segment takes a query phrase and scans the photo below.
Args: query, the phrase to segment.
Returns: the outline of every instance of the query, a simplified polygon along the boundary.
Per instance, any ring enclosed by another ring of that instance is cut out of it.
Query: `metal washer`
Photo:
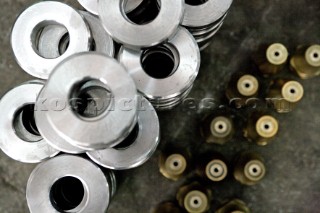
[[[159,107],[161,107],[163,103],[167,108],[167,101],[169,100],[175,103],[180,102],[181,95],[185,95],[185,93],[193,84],[199,71],[200,65],[200,52],[197,44],[192,35],[184,28],[180,27],[176,35],[168,41],[168,44],[172,46],[177,50],[178,55],[178,65],[174,73],[168,77],[163,79],[159,79],[153,78],[146,73],[143,68],[141,62],[143,51],[132,50],[122,47],[117,58],[120,62],[127,70],[135,82],[138,90],[142,94],[153,103],[154,102]],[[170,101],[168,105],[172,105]]]
[[[52,25],[45,27],[40,36],[39,41],[38,47],[39,49],[39,53],[44,56],[48,56],[52,58],[56,58],[60,56],[60,45],[61,41],[68,31],[67,31],[65,27],[58,25]],[[80,11],[80,13],[84,18],[88,24],[92,34],[92,38],[95,43],[95,51],[101,53],[105,54],[111,57],[113,57],[115,53],[114,43],[112,39],[104,29],[99,19],[93,15],[89,13],[84,11]],[[64,44],[65,48],[68,45]],[[64,41],[68,42],[69,40]]]
[[[52,205],[50,197],[50,190],[54,183],[58,180],[65,177],[73,177],[81,181],[84,189],[84,197],[82,201],[76,209],[78,209],[70,212],[105,212],[109,206],[110,200],[114,186],[111,184],[115,184],[110,179],[108,174],[105,175],[100,168],[88,160],[77,156],[62,155],[42,163],[35,168],[29,178],[27,185],[26,194],[28,206],[31,213],[58,212],[58,210]]]
[[[106,168],[117,170],[121,170],[134,168],[139,166],[146,162],[152,155],[155,152],[160,140],[160,129],[159,122],[157,114],[152,106],[148,101],[148,100],[142,97],[140,106],[141,108],[138,112],[138,119],[137,124],[139,127],[139,131],[137,137],[133,143],[129,147],[121,149],[116,149],[114,148],[96,151],[86,153],[93,161],[102,166]]]
[[[45,115],[53,129],[64,139],[74,146],[88,150],[104,149],[112,147],[118,144],[130,133],[134,126],[136,121],[137,105],[137,92],[134,82],[123,67],[114,59],[96,52],[86,52],[71,56],[56,67],[47,83],[46,88],[43,93],[40,94],[39,99],[56,100],[67,105],[60,110],[49,110],[45,111]],[[81,118],[74,113],[70,104],[70,94],[74,87],[85,79],[92,79],[99,80],[101,83],[109,88],[113,96],[112,103],[105,112],[92,120],[86,120]],[[50,102],[46,102],[41,106],[46,109],[50,109]]]
[[[184,12],[184,0],[161,0],[161,8],[158,15],[154,20],[149,23],[143,25],[139,25],[135,24],[128,20],[125,16],[123,12],[123,4],[119,4],[119,0],[99,0],[99,15],[102,22],[105,28],[114,40],[128,47],[136,49],[151,47],[161,43],[165,41],[176,33],[178,27],[182,20]]]
[[[50,146],[44,138],[40,137],[34,138],[38,141],[26,141],[19,137],[16,133],[14,126],[14,119],[17,113],[21,108],[27,104],[35,103],[38,94],[43,87],[43,83],[36,81],[27,82],[11,90],[5,94],[2,98],[0,102],[0,106],[3,113],[3,116],[0,117],[0,128],[1,132],[0,141],[0,146],[3,152],[12,158],[18,161],[26,163],[38,163],[49,158],[53,157],[59,153],[59,151]]]
[[[69,56],[79,52],[88,51],[90,46],[91,35],[88,27],[80,14],[68,5],[58,2],[48,1],[35,4],[24,11],[17,19],[12,31],[11,40],[11,44],[17,61],[24,70],[31,75],[43,79],[47,79],[53,68],[66,58]],[[37,31],[41,30],[41,28],[51,24],[59,24],[63,26],[68,30],[70,37],[70,42],[67,51],[60,57],[53,59],[47,59],[40,56],[35,49],[35,42],[30,42],[30,38],[37,39],[36,37]]]

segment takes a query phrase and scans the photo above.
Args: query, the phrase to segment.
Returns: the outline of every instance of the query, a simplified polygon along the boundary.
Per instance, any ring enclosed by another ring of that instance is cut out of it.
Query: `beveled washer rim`
[[[78,0],[79,4],[85,9],[92,14],[97,16],[99,15],[98,10],[98,0]],[[128,0],[126,5],[125,6],[125,11],[128,13],[132,11],[138,7],[143,1],[144,0]]]
[[[182,25],[188,27],[199,27],[208,25],[213,23],[220,19],[227,12],[231,6],[233,0],[208,0],[208,1],[200,5],[194,6],[186,4],[185,5],[185,14],[183,20]]]
[[[73,177],[81,181],[85,191],[84,198],[86,202],[81,202],[81,208],[77,208],[77,212],[90,212],[93,210],[96,212],[105,212],[109,204],[111,195],[110,194],[110,184],[107,178],[98,166],[88,160],[77,156],[66,155],[62,155],[39,164],[33,171],[30,176],[27,185],[26,196],[29,209],[31,213],[42,212],[59,212],[52,206],[49,195],[52,185],[58,180],[64,177]]]
[[[124,1],[114,0],[99,0],[99,15],[103,25],[106,30],[111,36],[114,40],[128,47],[137,49],[151,47],[159,44],[165,41],[175,34],[182,20],[184,12],[184,0],[161,0],[161,8],[157,17],[152,21],[146,24],[142,25],[138,25],[133,23],[126,18],[123,12],[123,7]]]
[[[1,131],[0,140],[0,146],[3,152],[10,157],[15,160],[26,163],[38,163],[49,158],[56,156],[59,152],[59,151],[50,146],[44,138],[40,139],[39,141],[31,142],[25,141],[16,135],[13,122],[14,123],[15,114],[24,106],[28,104],[32,104],[36,102],[37,96],[41,90],[43,86],[44,82],[34,81],[29,81],[9,91],[1,98],[0,105],[3,114],[0,118],[0,127]]]
[[[66,153],[73,154],[79,154],[87,152],[83,149],[72,145],[59,135],[50,124],[45,114],[45,111],[42,110],[41,107],[37,106],[38,110],[35,112],[35,116],[36,122],[38,125],[38,129],[43,138],[45,138],[48,144],[49,144],[56,149]],[[41,98],[38,98],[36,104],[38,105],[42,102]],[[41,93],[43,93],[46,88],[45,85],[44,87],[40,93],[38,97],[42,96]]]
[[[180,27],[176,35],[168,41],[168,44],[173,46],[178,52],[180,61],[176,71],[168,77],[163,79],[159,79],[153,78],[146,73],[143,68],[141,62],[141,58],[143,51],[132,50],[122,47],[119,52],[118,59],[122,65],[124,65],[135,82],[138,90],[141,93],[148,99],[153,100],[155,99],[159,101],[177,97],[190,88],[198,74],[200,66],[200,50],[193,36],[184,28]]]
[[[88,51],[90,46],[91,33],[86,23],[78,12],[68,5],[59,2],[49,1],[45,1],[33,5],[20,14],[16,21],[12,30],[11,39],[11,45],[17,61],[19,64],[26,72],[35,77],[43,79],[47,79],[53,68],[66,58],[78,52]],[[68,30],[70,37],[70,42],[67,51],[60,57],[53,59],[47,59],[40,56],[34,49],[30,41],[32,35],[35,36],[34,31],[51,23],[54,24],[59,24],[63,26]]]
[[[114,59],[102,54],[94,52],[85,52],[71,56],[58,65],[52,73],[44,91],[39,97],[49,100],[58,100],[62,103],[66,103],[65,107],[60,110],[49,110],[45,112],[45,115],[55,131],[72,145],[87,150],[93,150],[109,148],[119,144],[129,133],[135,125],[138,102],[138,97],[135,85],[133,81],[123,67]],[[93,120],[86,120],[79,117],[73,112],[69,102],[71,92],[74,86],[86,79],[95,79],[100,81],[108,87],[112,93],[113,97],[112,102],[113,102],[105,112],[97,117]],[[47,101],[43,106],[50,109]],[[66,121],[73,125],[65,125]]]
[[[102,150],[87,152],[87,155],[95,162],[103,167],[115,170],[121,170],[134,168],[139,166],[146,162],[152,155],[155,151],[159,143],[160,139],[160,131],[159,120],[156,111],[148,100],[142,97],[140,106],[144,107],[138,111],[138,115],[137,124],[139,127],[139,132],[137,137],[133,143],[128,147],[124,149],[117,149],[113,148]]]

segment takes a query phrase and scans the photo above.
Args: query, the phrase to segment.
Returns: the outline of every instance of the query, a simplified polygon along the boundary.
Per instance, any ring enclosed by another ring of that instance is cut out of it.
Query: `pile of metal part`
[[[297,78],[306,79],[320,76],[320,45],[299,46],[289,61],[289,52],[283,44],[276,43],[267,46],[263,45],[254,55],[252,62],[254,66],[250,72],[236,72],[232,75],[226,90],[226,103],[205,116],[200,125],[201,135],[206,143],[215,146],[227,146],[234,138],[238,144],[241,139],[234,136],[242,134],[245,139],[260,146],[266,146],[274,140],[279,133],[280,125],[277,118],[278,113],[287,113],[292,112],[304,96],[304,88]],[[228,180],[230,172],[234,180],[243,185],[249,186],[256,185],[266,177],[267,171],[264,159],[260,153],[249,151],[244,151],[234,155],[233,159],[226,159],[221,153],[211,152],[192,153],[181,147],[169,145],[163,149],[159,159],[159,168],[162,175],[171,180],[176,181],[185,178],[190,182],[178,188],[175,201],[167,201],[160,204],[154,209],[153,213],[180,213],[184,212],[195,213],[209,212],[222,213],[238,212],[245,213],[251,212],[246,203],[236,198],[224,203],[215,209],[211,204],[214,199],[212,195],[216,183]],[[239,129],[242,133],[236,134]],[[293,72],[285,72],[291,70]]]

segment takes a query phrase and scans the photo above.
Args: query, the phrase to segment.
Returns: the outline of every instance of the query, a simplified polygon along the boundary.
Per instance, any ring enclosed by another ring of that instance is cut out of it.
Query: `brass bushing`
[[[247,206],[243,201],[238,199],[234,199],[226,203],[221,207],[217,210],[216,211],[215,213],[250,213],[250,209]]]
[[[216,159],[215,159],[211,161],[206,165],[205,172],[207,178],[215,182],[221,181],[225,179],[228,173],[228,169],[226,164],[222,160]]]
[[[266,173],[266,169],[261,156],[255,153],[243,153],[237,160],[235,164],[234,175],[235,179],[242,184],[247,185],[254,185],[256,184],[263,179]]]
[[[172,154],[168,156],[161,155],[160,158],[160,171],[162,175],[169,179],[173,180],[177,180],[184,175],[185,172],[187,168],[187,161],[185,157],[181,154],[175,153],[177,154]]]
[[[308,79],[320,75],[320,45],[311,45],[313,46],[305,47],[299,47],[295,55],[291,58],[290,63],[292,70],[296,72],[300,78],[304,79]]]

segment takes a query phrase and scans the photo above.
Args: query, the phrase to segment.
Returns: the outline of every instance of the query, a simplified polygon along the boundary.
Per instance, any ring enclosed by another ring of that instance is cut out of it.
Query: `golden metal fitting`
[[[268,144],[277,134],[279,129],[279,125],[277,120],[272,116],[261,112],[253,112],[249,117],[246,128],[244,130],[244,135],[249,141],[257,143],[259,145],[264,146]]]
[[[253,153],[244,153],[240,155],[236,161],[235,165],[234,174],[235,179],[242,184],[247,185],[254,185],[258,183],[259,181],[263,179],[266,173],[266,169],[262,158],[259,154]]]
[[[235,104],[236,107],[240,108],[246,105],[248,100],[249,100],[258,96],[259,88],[259,82],[258,80],[255,76],[247,74],[245,75],[234,75],[229,83],[226,93],[227,98],[229,99],[230,103]]]
[[[228,202],[218,209],[215,213],[250,213],[250,209],[247,206],[243,201],[238,199],[235,199]]]
[[[276,111],[280,113],[287,113],[292,111],[300,100],[303,98],[304,93],[304,89],[302,85],[298,82],[296,81],[279,79],[274,81],[267,96],[267,101],[271,103]]]
[[[254,57],[254,59],[256,63],[259,67],[260,72],[266,77],[270,75],[273,75],[283,70],[287,62],[289,54],[287,49],[283,44],[277,43],[273,43],[275,44],[272,44],[266,48],[264,47],[260,49],[264,49],[258,53],[256,57]]]
[[[233,121],[231,117],[228,113],[216,113],[208,116],[204,119],[201,125],[201,134],[205,139],[207,143],[214,143],[222,145],[230,140],[234,134],[235,130],[234,129]]]
[[[303,47],[298,47],[296,54],[291,58],[290,63],[292,70],[296,72],[300,78],[305,79],[307,79],[318,76],[320,75],[320,45],[314,45],[307,47],[301,46]]]
[[[172,202],[166,202],[159,204],[153,211],[153,213],[182,213],[182,210]]]
[[[197,174],[206,179],[210,181],[217,182],[224,180],[227,176],[228,172],[228,168],[223,156],[217,153],[210,153],[200,156],[199,158],[197,168],[196,170]]]
[[[161,174],[167,178],[175,181],[179,179],[185,175],[187,168],[188,165],[187,158],[186,156],[180,153],[175,153],[167,155],[163,153],[160,156],[160,163],[159,161],[160,166],[160,170]]]
[[[177,195],[177,199],[179,203],[180,206],[190,213],[203,213],[208,211],[210,207],[211,191],[202,186],[199,183],[195,182],[191,184],[181,187],[178,191]]]

